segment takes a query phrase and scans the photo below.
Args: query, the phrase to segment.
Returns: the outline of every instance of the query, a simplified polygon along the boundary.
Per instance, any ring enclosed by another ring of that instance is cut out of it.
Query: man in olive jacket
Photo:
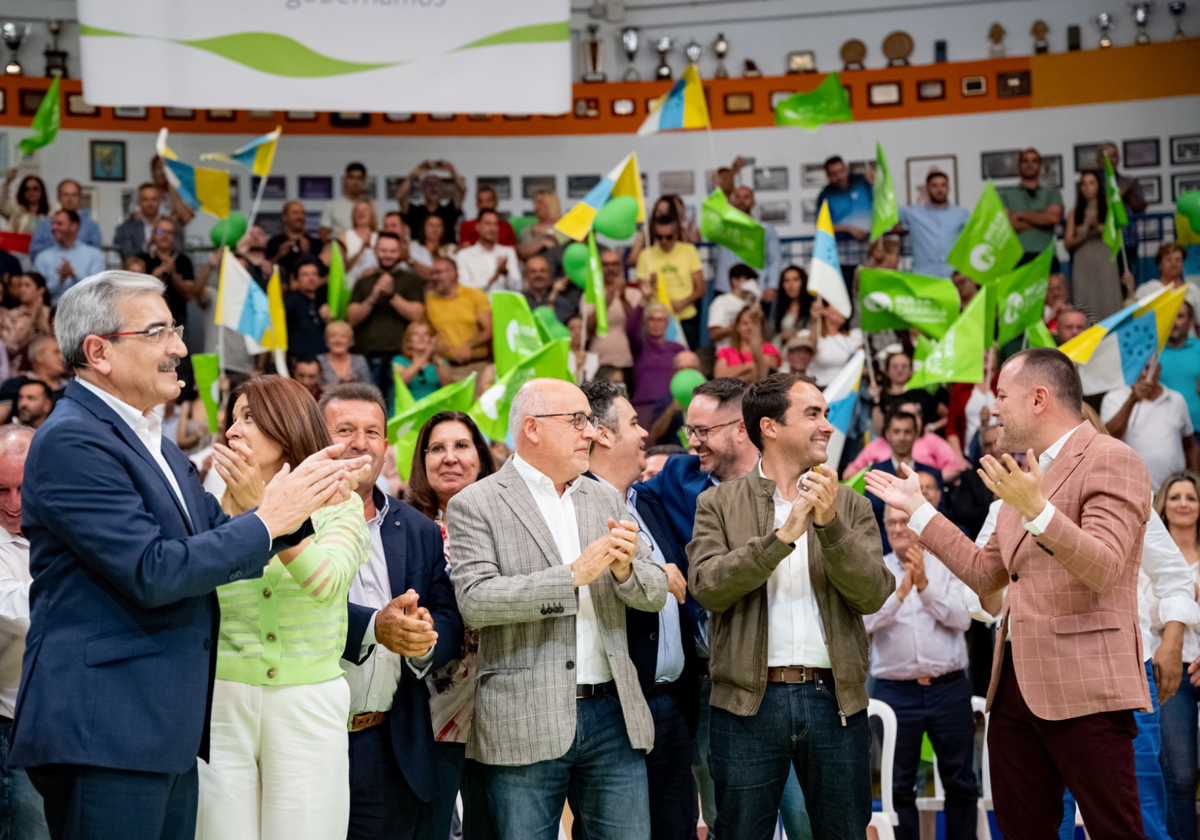
[[[716,836],[752,840],[771,839],[789,767],[795,765],[816,839],[864,837],[871,811],[870,738],[867,716],[868,643],[861,615],[877,612],[895,588],[895,579],[883,563],[880,537],[869,500],[837,482],[833,469],[826,464],[826,447],[834,430],[827,418],[829,406],[811,378],[797,374],[774,374],[750,386],[743,399],[744,426],[763,457],[751,474],[708,490],[699,497],[693,539],[688,546],[691,591],[710,612],[712,703],[710,758],[717,798]]]

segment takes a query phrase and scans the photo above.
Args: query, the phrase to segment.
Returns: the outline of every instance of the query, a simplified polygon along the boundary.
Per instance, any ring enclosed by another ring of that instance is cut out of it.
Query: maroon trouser
[[[1136,780],[1133,740],[1137,730],[1132,709],[1099,713],[1057,721],[1042,720],[1030,710],[1021,692],[1012,659],[1011,645],[1006,645],[1001,674],[990,715],[988,734],[992,788],[997,824],[1006,840],[1050,840],[1057,838],[1063,815],[1063,791],[1068,786],[1077,801],[1089,836],[1095,840],[1145,840]]]

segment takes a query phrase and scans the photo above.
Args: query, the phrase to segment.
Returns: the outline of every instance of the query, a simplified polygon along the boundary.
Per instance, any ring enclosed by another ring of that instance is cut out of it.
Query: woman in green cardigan
[[[197,840],[330,840],[346,836],[349,812],[348,725],[350,693],[339,664],[347,629],[347,593],[358,569],[369,557],[370,542],[360,497],[352,491],[311,516],[315,534],[295,548],[274,556],[260,579],[236,581],[219,588],[220,618],[216,680],[212,708],[210,760],[200,763],[200,795]],[[221,506],[233,515],[257,506],[263,485],[285,466],[293,468],[309,455],[332,444],[324,420],[312,396],[293,380],[269,376],[250,380],[233,391],[226,413],[226,447],[215,446],[214,464],[228,486]]]

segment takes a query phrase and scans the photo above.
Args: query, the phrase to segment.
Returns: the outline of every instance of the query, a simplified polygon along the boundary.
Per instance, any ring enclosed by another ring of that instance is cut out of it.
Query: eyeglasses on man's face
[[[584,431],[588,425],[596,426],[596,420],[594,416],[581,412],[574,413],[539,414],[537,415],[531,415],[536,418],[570,418],[569,422],[578,431]]]
[[[149,339],[152,343],[161,344],[169,341],[172,335],[182,339],[184,329],[183,325],[157,325],[144,330],[113,333],[98,336],[107,339],[126,337],[143,337]]]
[[[690,437],[694,435],[698,440],[702,442],[706,441],[711,433],[722,428],[734,425],[740,421],[736,420],[707,427],[687,425],[682,426],[685,436]]]

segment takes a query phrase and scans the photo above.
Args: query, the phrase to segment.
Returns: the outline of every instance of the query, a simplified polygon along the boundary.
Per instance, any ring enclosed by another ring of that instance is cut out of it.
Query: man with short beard
[[[21,386],[17,401],[17,415],[19,422],[35,430],[41,426],[50,415],[54,405],[50,388],[43,382],[36,380],[30,380]]]
[[[459,232],[459,247],[467,247],[478,241],[477,221],[485,210],[498,211],[498,200],[495,190],[489,186],[479,186],[476,193],[477,220],[465,220],[461,224]],[[515,247],[516,243],[515,234],[511,224],[507,220],[499,219],[498,244]]]
[[[969,213],[963,207],[949,203],[949,179],[945,172],[931,168],[925,179],[925,202],[900,208],[900,223],[908,234],[912,250],[912,272],[926,276],[951,278],[953,270],[947,261],[947,256],[969,218]]]
[[[467,287],[476,288],[489,292],[502,290],[519,291],[522,287],[520,264],[515,249],[511,246],[498,244],[499,216],[494,210],[483,210],[477,220],[478,242],[468,247],[460,248],[455,257],[461,284]]]
[[[523,293],[529,305],[531,311],[540,306],[548,306],[553,309],[556,317],[560,322],[565,323],[573,316],[579,314],[580,290],[572,283],[568,283],[566,288],[560,290],[553,280],[551,262],[544,256],[539,254],[529,258],[525,265]]]

